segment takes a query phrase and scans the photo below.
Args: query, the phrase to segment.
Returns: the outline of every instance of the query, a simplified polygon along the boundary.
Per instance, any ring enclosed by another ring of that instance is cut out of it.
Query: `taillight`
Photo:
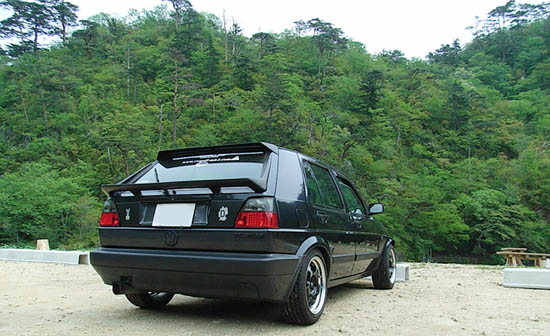
[[[105,202],[104,204],[103,211],[100,218],[99,224],[101,227],[110,226],[119,226],[119,221],[118,214],[116,208],[112,199],[108,198]]]
[[[247,201],[236,218],[235,225],[236,228],[278,228],[278,216],[274,204],[274,199],[270,197],[263,197],[261,198],[252,198]]]

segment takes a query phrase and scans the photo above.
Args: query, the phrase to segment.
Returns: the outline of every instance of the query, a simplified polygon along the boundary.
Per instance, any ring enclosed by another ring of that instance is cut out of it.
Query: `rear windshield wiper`
[[[157,184],[158,183],[160,183],[158,172],[156,167],[155,166],[154,171]]]

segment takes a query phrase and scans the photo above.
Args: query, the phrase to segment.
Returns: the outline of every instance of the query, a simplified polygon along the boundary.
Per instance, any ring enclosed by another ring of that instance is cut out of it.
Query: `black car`
[[[101,247],[90,253],[91,263],[106,284],[111,285],[115,294],[125,294],[130,302],[142,308],[161,308],[169,302],[175,293],[201,297],[268,301],[281,303],[284,320],[300,324],[312,324],[318,320],[324,309],[328,288],[371,275],[375,288],[391,289],[395,281],[395,261],[394,242],[372,215],[383,212],[383,206],[377,202],[366,207],[351,181],[340,172],[309,156],[267,143],[243,144],[161,151],[156,160],[117,184],[101,186],[108,197],[101,215],[99,233]]]

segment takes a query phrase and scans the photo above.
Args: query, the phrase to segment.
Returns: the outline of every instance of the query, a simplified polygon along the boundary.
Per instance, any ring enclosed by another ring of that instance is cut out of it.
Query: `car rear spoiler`
[[[245,178],[236,178],[234,179],[210,180],[188,181],[183,181],[159,183],[135,184],[118,184],[102,185],[101,188],[104,193],[112,197],[112,192],[117,192],[128,191],[132,193],[136,196],[140,196],[142,190],[172,190],[186,188],[209,188],[214,193],[219,193],[221,187],[248,187],[258,193],[266,191],[267,187],[267,182],[265,179]]]
[[[157,156],[157,160],[163,167],[171,167],[179,165],[179,160],[177,159],[205,155],[234,154],[260,152],[266,153],[271,152],[278,153],[278,147],[270,143],[260,142],[261,143],[237,144],[216,146],[204,147],[199,147],[173,150],[159,151]]]

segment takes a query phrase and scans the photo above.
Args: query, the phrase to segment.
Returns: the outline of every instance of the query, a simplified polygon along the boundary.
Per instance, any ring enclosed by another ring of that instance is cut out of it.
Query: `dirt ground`
[[[277,305],[264,303],[244,303],[235,301],[202,299],[177,295],[164,311],[148,311],[133,307],[123,296],[114,296],[109,286],[104,285],[91,266],[14,262],[0,261],[0,335],[219,335],[385,335],[550,335],[550,290],[511,289],[502,287],[502,268],[494,267],[430,264],[411,264],[411,281],[397,284],[392,291],[374,290],[370,281],[361,280],[329,290],[327,305],[320,321],[314,325],[306,327],[287,325],[281,321]]]

